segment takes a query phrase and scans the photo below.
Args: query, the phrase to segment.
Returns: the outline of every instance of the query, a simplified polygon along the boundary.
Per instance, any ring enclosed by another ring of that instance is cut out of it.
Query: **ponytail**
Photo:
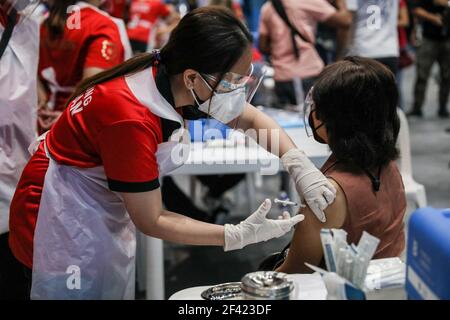
[[[49,17],[45,20],[44,24],[47,28],[49,33],[49,38],[52,40],[59,38],[63,36],[67,18],[68,16],[68,8],[73,5],[76,4],[77,0],[55,0],[51,6],[49,10]]]

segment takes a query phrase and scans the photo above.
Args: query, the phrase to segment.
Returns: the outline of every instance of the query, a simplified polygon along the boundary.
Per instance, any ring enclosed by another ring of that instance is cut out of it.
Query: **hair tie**
[[[152,53],[154,57],[154,64],[157,65],[161,62],[162,59],[161,58],[160,50],[155,49],[155,50],[152,51]]]

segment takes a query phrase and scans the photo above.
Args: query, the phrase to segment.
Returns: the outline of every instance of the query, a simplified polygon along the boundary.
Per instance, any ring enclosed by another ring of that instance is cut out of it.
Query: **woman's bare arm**
[[[403,27],[405,28],[409,26],[409,16],[407,7],[402,7],[401,9],[400,7],[399,14],[398,23],[398,27]]]
[[[296,227],[287,258],[277,271],[288,273],[308,273],[313,272],[303,263],[307,262],[317,266],[323,258],[323,252],[320,237],[320,230],[323,228],[340,228],[343,226],[347,212],[347,204],[344,192],[334,180],[328,179],[335,187],[337,191],[336,199],[325,211],[328,220],[323,224],[319,221],[308,207],[302,209],[301,213],[305,215],[304,221]]]
[[[283,155],[288,151],[296,147],[291,138],[287,134],[284,129],[282,129],[278,123],[266,114],[255,107],[253,105],[247,104],[244,111],[240,117],[229,124],[233,128],[237,122],[236,128],[244,131],[249,136],[258,142],[263,147],[270,152],[279,157]]]
[[[152,191],[137,193],[120,193],[123,198],[128,212],[133,222],[140,231],[147,235],[169,241],[178,243],[194,245],[205,245],[224,246],[224,227],[220,225],[209,224],[192,219],[182,215],[165,210],[162,205],[160,188]]]

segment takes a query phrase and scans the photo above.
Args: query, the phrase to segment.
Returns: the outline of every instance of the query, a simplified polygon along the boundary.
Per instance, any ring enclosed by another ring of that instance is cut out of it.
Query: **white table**
[[[171,175],[200,175],[223,174],[235,174],[244,173],[250,175],[260,171],[263,174],[275,174],[282,170],[279,159],[258,146],[245,147],[245,145],[239,145],[233,148],[205,148],[203,143],[196,142],[191,144],[191,151],[188,159],[184,165],[173,172]],[[141,242],[144,248],[140,251],[145,253],[140,265],[145,272],[138,272],[138,282],[145,283],[147,299],[163,300],[165,296],[164,273],[164,259],[163,244],[162,240],[141,235]],[[312,138],[308,138],[303,127],[294,129],[287,129],[286,131],[293,140],[296,145],[304,151],[316,166],[320,167],[330,154],[328,147],[318,143]],[[292,200],[297,199],[294,191],[290,195]],[[246,183],[251,183],[251,176]],[[249,195],[251,199],[255,195]]]
[[[294,282],[295,288],[292,297],[293,300],[326,300],[327,294],[327,290],[323,281],[321,277],[318,273],[312,274],[292,274],[287,277]],[[202,300],[201,293],[212,286],[199,286],[185,289],[177,292],[170,297],[169,300]]]

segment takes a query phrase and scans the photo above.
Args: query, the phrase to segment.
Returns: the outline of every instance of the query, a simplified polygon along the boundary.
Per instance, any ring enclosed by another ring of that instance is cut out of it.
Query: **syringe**
[[[275,200],[274,198],[274,203],[278,203],[283,205],[284,206],[297,206],[299,205],[295,202],[288,200],[290,199],[282,200],[281,200],[277,198]]]

